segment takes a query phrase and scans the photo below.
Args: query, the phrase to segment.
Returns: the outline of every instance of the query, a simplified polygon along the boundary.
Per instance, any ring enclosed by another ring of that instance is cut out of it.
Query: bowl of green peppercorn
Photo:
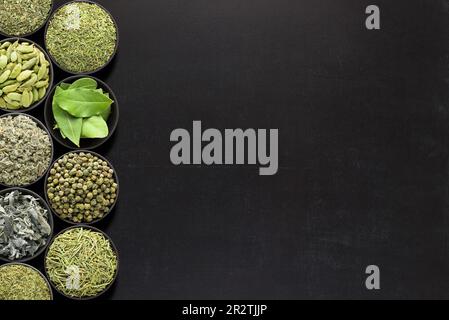
[[[60,219],[67,223],[74,225],[84,224],[87,225],[95,224],[104,219],[113,211],[117,202],[119,191],[119,186],[118,177],[114,168],[108,160],[95,152],[84,150],[68,152],[55,161],[47,173],[44,186],[46,199],[53,213]]]

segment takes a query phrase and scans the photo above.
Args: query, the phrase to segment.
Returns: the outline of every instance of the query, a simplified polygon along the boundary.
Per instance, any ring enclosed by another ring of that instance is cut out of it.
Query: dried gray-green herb
[[[10,186],[24,186],[33,183],[42,177],[51,164],[52,150],[52,146],[51,139],[46,131],[38,127],[37,123],[27,116],[23,115],[17,116],[8,116],[0,118],[0,183]]]
[[[52,4],[52,0],[0,0],[0,31],[10,36],[21,36],[35,32],[42,26],[49,15],[51,10]]]
[[[46,245],[51,233],[51,227],[49,223],[49,213],[41,204],[39,199],[31,195],[22,194],[19,190],[0,196],[0,256],[12,260],[17,260],[33,256],[39,249]]]

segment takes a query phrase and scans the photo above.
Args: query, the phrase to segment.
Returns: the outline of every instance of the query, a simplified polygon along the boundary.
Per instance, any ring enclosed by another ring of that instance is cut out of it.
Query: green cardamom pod
[[[10,76],[11,72],[10,70],[7,70],[3,72],[0,76],[0,84],[3,83],[7,80],[8,80],[9,76]]]
[[[22,71],[17,77],[17,81],[21,82],[29,78],[33,73],[33,71],[29,70],[24,70],[26,71]],[[36,77],[37,79],[37,76]]]
[[[23,107],[27,108],[31,105],[33,100],[31,99],[30,98],[30,91],[24,91],[21,96],[21,103]]]
[[[41,81],[40,81],[34,84],[35,87],[39,89],[43,87],[49,86],[48,85],[48,80],[43,80]],[[37,75],[36,78],[37,80]]]
[[[4,42],[4,43],[0,45],[0,49],[4,49],[9,47],[11,44],[11,42],[7,41],[8,42]]]
[[[32,92],[33,98],[33,102],[37,102],[39,99],[39,93],[37,89],[35,88],[33,88]]]
[[[31,78],[28,81],[21,85],[22,88],[29,88],[35,85],[37,81],[37,75],[35,74],[31,74]],[[36,88],[40,88],[38,87],[36,86]]]
[[[38,75],[38,79],[39,81],[43,79],[46,74],[47,66],[43,65],[41,65],[37,73]]]
[[[39,100],[43,98],[45,96],[46,92],[46,87],[41,87],[38,92],[39,96]]]
[[[28,53],[32,53],[34,49],[33,46],[28,45],[24,44],[22,44],[18,46],[16,50],[20,52],[20,53],[24,53],[24,54]]]
[[[19,103],[22,99],[22,94],[14,92],[10,93],[9,93],[5,96],[14,101],[19,101]]]
[[[0,89],[3,89],[5,87],[16,83],[16,80],[8,80],[3,83],[0,83]]]
[[[9,85],[5,87],[2,89],[4,94],[9,94],[7,93],[15,92],[18,88],[20,85],[20,83],[14,83],[16,84]]]
[[[21,72],[22,70],[22,66],[21,64],[17,64],[11,72],[10,76],[8,77],[11,79],[16,79]]]
[[[10,62],[16,62],[18,58],[18,55],[16,51],[13,51],[11,54],[10,60],[12,61]]]
[[[33,58],[24,63],[23,67],[22,68],[23,70],[27,70],[30,69],[36,64],[37,60],[36,58]]]
[[[0,108],[5,109],[7,107],[6,102],[1,96],[0,98]]]
[[[0,69],[1,69],[5,68],[8,63],[8,57],[5,55],[1,55],[0,58]]]

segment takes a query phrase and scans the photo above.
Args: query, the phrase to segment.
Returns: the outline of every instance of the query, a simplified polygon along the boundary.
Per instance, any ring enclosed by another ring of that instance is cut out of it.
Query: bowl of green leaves
[[[56,141],[67,148],[75,150],[79,149],[90,150],[97,148],[106,142],[113,134],[117,128],[119,117],[119,108],[117,99],[111,88],[105,83],[97,78],[90,76],[73,76],[64,80],[54,87],[48,96],[45,107],[44,116],[46,124],[51,134]]]

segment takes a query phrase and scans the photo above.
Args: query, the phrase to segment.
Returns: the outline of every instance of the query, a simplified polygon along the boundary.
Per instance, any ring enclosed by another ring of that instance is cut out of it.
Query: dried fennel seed
[[[0,0],[0,31],[10,36],[21,36],[35,32],[42,26],[49,15],[51,10],[52,4],[52,0]]]
[[[51,300],[52,298],[51,292],[47,282],[39,272],[28,266],[20,264],[8,264],[0,267],[0,300]]]
[[[23,108],[28,108],[44,98],[50,85],[50,64],[47,60],[45,54],[36,46],[27,42],[22,42],[16,41],[13,43],[7,41],[0,43],[0,109],[16,110]]]
[[[11,261],[31,257],[40,249],[46,245],[51,233],[51,227],[49,223],[49,213],[41,204],[39,199],[31,195],[26,195],[17,190],[0,196],[0,256]]]
[[[117,194],[118,186],[114,178],[114,172],[107,162],[90,153],[82,153],[73,152],[65,155],[54,164],[51,168],[47,183],[47,193],[50,204],[54,210],[62,219],[71,221],[75,223],[81,223],[85,222],[90,223],[98,220],[104,217],[110,210],[117,198]]]
[[[117,256],[107,237],[101,233],[93,230],[80,227],[70,229],[56,237],[50,246],[45,261],[45,266],[50,280],[58,291],[70,297],[79,298],[87,298],[96,296],[104,292],[107,288],[114,280],[118,263]],[[70,279],[76,279],[75,283],[70,283]]]
[[[23,115],[17,116],[8,116],[0,118],[0,183],[10,186],[24,186],[35,182],[42,177],[51,164],[52,150],[52,146],[51,139],[46,131],[38,127],[37,123],[27,116]]]
[[[75,73],[91,72],[102,67],[107,64],[113,55],[115,50],[117,39],[117,28],[109,13],[102,8],[95,4],[83,2],[69,3],[57,10],[51,19],[45,36],[46,44],[48,50],[55,60],[62,68]]]

